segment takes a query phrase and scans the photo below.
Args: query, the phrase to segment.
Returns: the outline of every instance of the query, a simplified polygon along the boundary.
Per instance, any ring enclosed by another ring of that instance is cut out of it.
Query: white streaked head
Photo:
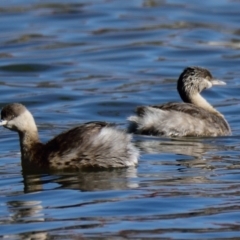
[[[36,125],[33,117],[31,113],[29,112],[25,106],[19,103],[14,103],[4,106],[1,112],[1,119],[0,126],[3,126],[13,131],[21,132],[32,131],[36,131]]]
[[[189,67],[185,68],[183,72],[181,74],[178,80],[177,88],[179,93],[181,97],[184,102],[189,102],[189,99],[200,93],[205,89],[210,88],[215,85],[226,85],[226,83],[217,79],[214,78],[210,72],[210,71],[204,68],[193,66],[194,67]]]

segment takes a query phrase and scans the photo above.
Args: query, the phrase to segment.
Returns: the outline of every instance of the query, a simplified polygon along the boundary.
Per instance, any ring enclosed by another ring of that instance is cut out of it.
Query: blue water
[[[83,122],[97,120],[116,122],[122,129],[127,127],[126,118],[132,114],[136,106],[161,103],[180,100],[176,90],[176,80],[184,67],[195,65],[207,67],[215,77],[227,82],[226,86],[213,88],[204,92],[203,96],[225,115],[232,128],[233,136],[214,138],[202,138],[177,139],[135,136],[134,143],[141,151],[141,157],[138,168],[98,172],[46,174],[23,174],[20,162],[19,142],[17,134],[5,129],[0,129],[0,237],[8,239],[197,239],[235,239],[240,236],[240,184],[240,147],[239,143],[240,63],[240,1],[234,0],[203,1],[137,0],[126,1],[114,0],[45,1],[35,0],[9,0],[0,2],[0,108],[11,102],[20,102],[26,105],[33,114],[37,123],[41,140],[46,141],[64,130]]]

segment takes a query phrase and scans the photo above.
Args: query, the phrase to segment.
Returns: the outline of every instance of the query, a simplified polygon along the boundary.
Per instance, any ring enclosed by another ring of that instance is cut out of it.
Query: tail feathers
[[[137,165],[139,156],[139,152],[138,150],[131,141],[132,137],[130,134],[126,134],[124,131],[111,127],[105,127],[107,128],[103,128],[99,134],[94,140],[95,145],[105,153],[103,158],[105,161],[105,158],[113,159],[115,165],[124,166],[133,166]]]

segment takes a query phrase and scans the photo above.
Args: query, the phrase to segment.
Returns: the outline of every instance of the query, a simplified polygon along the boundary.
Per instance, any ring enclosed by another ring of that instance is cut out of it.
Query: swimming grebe
[[[32,168],[36,167],[50,169],[73,169],[96,168],[116,168],[134,166],[137,164],[139,155],[138,151],[131,142],[131,135],[127,134],[123,131],[118,129],[111,124],[104,122],[92,122],[86,123],[71,129],[57,136],[45,144],[41,143],[38,136],[38,130],[32,115],[25,106],[19,103],[15,103],[4,106],[1,112],[1,125],[13,131],[18,132],[20,140],[21,155],[23,168]]]
[[[150,106],[141,106],[136,109],[137,116],[132,116],[127,119],[130,121],[129,132],[140,134],[150,135],[179,136],[179,137],[186,136],[222,136],[231,134],[231,130],[223,115],[210,105],[200,94],[202,90],[210,88],[214,85],[225,85],[226,83],[222,81],[214,79],[211,74],[207,69],[199,67],[187,67],[181,74],[178,79],[177,88],[180,96],[185,103],[167,103],[162,105]]]

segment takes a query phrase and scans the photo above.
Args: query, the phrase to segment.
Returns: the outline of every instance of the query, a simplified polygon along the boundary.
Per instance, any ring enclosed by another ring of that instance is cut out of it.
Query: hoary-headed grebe
[[[111,124],[104,122],[91,122],[83,124],[60,134],[45,144],[41,143],[38,136],[38,130],[32,115],[23,104],[16,103],[15,103],[4,106],[1,112],[1,125],[13,131],[18,132],[20,140],[21,155],[23,168],[66,169],[73,169],[96,168],[104,169],[109,168],[118,168],[131,166],[135,166],[138,161],[139,152],[133,145],[131,142],[131,135],[127,134],[123,131],[118,129]]]
[[[130,121],[129,132],[140,134],[159,136],[160,135],[177,137],[188,136],[222,136],[231,134],[231,130],[223,115],[210,105],[200,94],[204,89],[210,88],[214,85],[225,85],[225,82],[213,78],[211,73],[207,69],[199,67],[186,67],[179,77],[177,85],[178,92],[184,103],[168,103],[160,105],[148,106],[141,106],[136,109],[137,116],[132,116],[127,119]]]

